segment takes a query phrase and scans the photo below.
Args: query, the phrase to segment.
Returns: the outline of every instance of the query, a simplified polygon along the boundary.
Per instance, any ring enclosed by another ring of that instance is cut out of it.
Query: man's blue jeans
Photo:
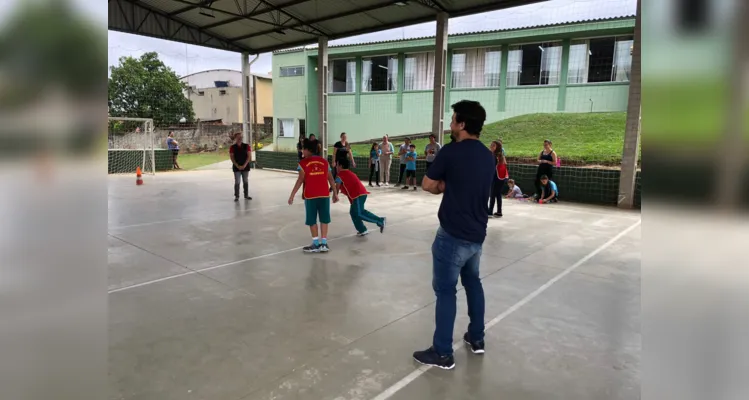
[[[442,356],[452,354],[453,333],[456,314],[456,285],[460,276],[467,297],[468,313],[470,320],[468,332],[471,341],[484,341],[484,334],[485,298],[479,272],[480,257],[482,253],[482,245],[453,237],[440,227],[432,246],[433,262],[433,288],[437,297],[436,308],[436,328],[433,339],[433,346],[437,353]]]

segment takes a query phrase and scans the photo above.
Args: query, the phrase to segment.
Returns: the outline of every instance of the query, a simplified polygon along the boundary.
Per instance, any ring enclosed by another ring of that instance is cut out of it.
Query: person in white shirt
[[[508,183],[509,190],[506,196],[506,198],[510,199],[511,198],[523,198],[525,197],[522,192],[520,188],[516,185],[514,180],[509,178]]]

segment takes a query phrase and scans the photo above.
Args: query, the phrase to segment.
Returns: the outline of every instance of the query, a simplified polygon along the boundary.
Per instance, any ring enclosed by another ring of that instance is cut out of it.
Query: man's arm
[[[235,156],[233,152],[234,151],[230,151],[230,158],[232,163],[237,169],[241,170],[242,168],[237,164],[235,160]]]
[[[296,194],[303,183],[305,178],[305,175],[304,170],[299,170],[298,177],[298,178],[294,186],[290,196],[288,200],[289,205],[293,204],[293,201]]]
[[[242,167],[242,170],[244,170],[248,165],[251,159],[252,151],[250,146],[248,145],[247,157],[247,161],[245,163]]]
[[[443,153],[437,156],[424,177],[422,181],[422,189],[433,194],[439,194],[444,192],[446,187],[445,181],[448,162],[449,151],[448,153]]]

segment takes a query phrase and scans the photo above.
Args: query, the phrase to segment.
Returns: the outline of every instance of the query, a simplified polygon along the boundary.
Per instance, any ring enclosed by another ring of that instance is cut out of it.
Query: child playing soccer
[[[379,227],[381,234],[384,230],[386,222],[386,218],[382,218],[370,212],[364,208],[368,193],[366,189],[360,180],[353,172],[349,170],[349,160],[339,160],[336,182],[337,186],[336,192],[340,190],[344,194],[350,199],[350,215],[357,231],[357,236],[363,236],[369,233],[363,221],[375,224]]]
[[[329,252],[327,240],[328,226],[331,220],[330,215],[330,208],[329,187],[336,188],[328,162],[323,158],[315,154],[317,147],[317,141],[306,139],[303,145],[303,158],[299,163],[299,175],[288,201],[291,206],[297,192],[304,184],[303,195],[305,204],[306,220],[305,224],[309,226],[313,240],[311,245],[303,248],[304,252],[310,253]],[[338,190],[333,191],[333,203],[338,202]],[[318,231],[317,221],[319,216],[320,230]],[[317,237],[319,232],[322,238]]]
[[[417,154],[415,150],[416,146],[413,144],[410,145],[410,151],[406,153],[405,157],[406,161],[406,178],[405,185],[402,189],[407,190],[409,187],[409,178],[412,182],[414,191],[418,190],[417,189],[416,184],[416,162]]]

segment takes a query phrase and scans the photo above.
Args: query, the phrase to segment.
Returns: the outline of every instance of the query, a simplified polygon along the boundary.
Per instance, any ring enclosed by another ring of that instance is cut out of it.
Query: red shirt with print
[[[348,170],[341,170],[338,174],[337,178],[341,186],[341,192],[345,194],[349,199],[351,203],[353,200],[363,195],[369,194],[365,187],[360,180],[352,171]]]
[[[303,194],[303,199],[311,199],[329,197],[329,187],[328,176],[330,169],[328,162],[323,158],[319,156],[311,156],[301,160],[299,165],[305,175]]]

